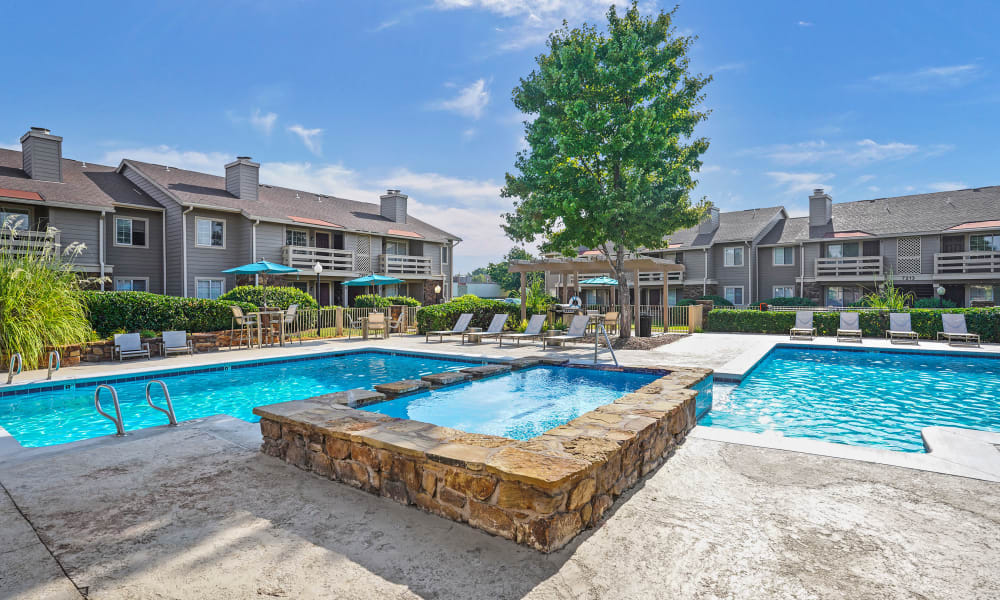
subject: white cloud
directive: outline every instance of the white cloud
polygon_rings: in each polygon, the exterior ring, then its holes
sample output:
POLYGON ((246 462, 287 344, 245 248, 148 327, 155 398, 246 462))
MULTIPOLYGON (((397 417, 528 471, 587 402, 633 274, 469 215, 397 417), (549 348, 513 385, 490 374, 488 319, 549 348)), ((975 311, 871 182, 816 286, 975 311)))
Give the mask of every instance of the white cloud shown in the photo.
POLYGON ((436 197, 449 199, 456 203, 469 207, 492 207, 508 209, 512 201, 500 198, 500 184, 490 180, 479 180, 454 177, 431 172, 417 173, 404 168, 393 171, 389 176, 382 178, 378 187, 403 189, 406 194, 410 192, 431 194, 436 197))
POLYGON ((874 179, 877 176, 870 174, 866 174, 860 176, 856 178, 855 183, 858 184, 865 183, 874 179))
POLYGON ((462 136, 463 140, 468 141, 472 140, 476 136, 478 132, 475 128, 469 128, 462 131, 462 136))
POLYGON ((278 118, 278 114, 271 112, 264 113, 259 109, 255 109, 253 113, 250 117, 250 122, 253 127, 259 131, 267 135, 270 135, 278 118))
POLYGON ((976 64, 956 65, 924 68, 913 71, 885 73, 869 77, 869 82, 886 87, 906 91, 928 91, 959 87, 971 82, 982 75, 982 69, 976 64))
POLYGON ((813 140, 790 144, 782 144, 750 149, 745 154, 763 155, 780 164, 794 165, 818 162, 838 162, 853 165, 860 165, 889 160, 897 160, 917 153, 920 149, 918 145, 899 142, 878 143, 870 138, 850 143, 830 144, 823 140, 813 140))
POLYGON ((830 173, 803 173, 781 172, 768 172, 765 174, 772 179, 776 186, 784 188, 785 192, 791 194, 810 192, 816 188, 823 188, 828 192, 833 189, 829 182, 835 176, 830 173))
POLYGON ((710 73, 717 73, 726 71, 743 70, 747 67, 746 62, 735 62, 731 63, 728 63, 717 66, 711 69, 710 73))
POLYGON ((902 142, 891 142, 884 144, 880 144, 870 139, 865 139, 856 143, 854 152, 848 152, 845 156, 847 162, 855 164, 898 159, 915 153, 918 149, 917 145, 901 143, 902 142))
POLYGON ((145 147, 123 148, 107 151, 100 160, 101 164, 112 165, 117 165, 123 157, 143 162, 165 165, 181 169, 192 170, 216 174, 221 174, 224 170, 224 165, 232 161, 236 155, 218 152, 185 151, 166 145, 145 147))
POLYGON ((813 23, 808 21, 801 20, 797 22, 797 25, 801 27, 809 27, 813 26, 813 23))
POLYGON ((21 145, 18 140, 13 140, 8 143, 0 141, 0 148, 15 150, 21 150, 21 145))
POLYGON ((317 155, 321 154, 321 137, 324 130, 319 128, 308 129, 298 124, 293 124, 287 130, 295 134, 301 139, 303 143, 312 153, 317 155))
POLYGON ((375 27, 369 30, 369 31, 373 33, 388 29, 397 25, 400 23, 400 19, 397 18, 384 21, 375 27))
POLYGON ((490 98, 485 79, 481 78, 468 86, 461 89, 455 98, 436 102, 430 106, 434 109, 451 111, 475 119, 479 119, 489 102, 490 98))
POLYGON ((966 189, 969 187, 965 182, 957 181, 942 181, 928 184, 926 187, 933 191, 938 192, 966 189))

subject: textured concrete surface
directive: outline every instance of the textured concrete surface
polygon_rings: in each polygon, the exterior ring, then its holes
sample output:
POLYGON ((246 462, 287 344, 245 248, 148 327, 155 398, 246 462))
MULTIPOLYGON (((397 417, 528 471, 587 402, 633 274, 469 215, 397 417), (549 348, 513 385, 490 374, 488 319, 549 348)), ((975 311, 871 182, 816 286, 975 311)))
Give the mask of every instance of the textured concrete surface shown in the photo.
MULTIPOLYGON (((0 463, 0 479, 77 586, 89 588, 90 598, 532 598, 1000 598, 1000 484, 854 461, 693 439, 616 504, 603 524, 553 555, 544 555, 487 534, 302 472, 256 451, 260 438, 256 427, 226 417, 154 429, 127 437, 27 454, 0 463)), ((29 536, 19 515, 0 503, 0 535, 6 551, 0 552, 1 597, 53 597, 73 590, 59 570, 44 566, 47 550, 29 536)))

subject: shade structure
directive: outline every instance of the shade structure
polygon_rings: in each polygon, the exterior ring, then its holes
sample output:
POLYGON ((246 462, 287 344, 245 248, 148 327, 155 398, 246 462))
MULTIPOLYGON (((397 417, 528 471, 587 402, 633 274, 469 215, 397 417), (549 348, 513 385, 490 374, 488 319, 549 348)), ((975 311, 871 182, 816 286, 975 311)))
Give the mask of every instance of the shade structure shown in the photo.
POLYGON ((372 274, 344 282, 343 285, 351 287, 376 286, 404 283, 404 281, 396 278, 376 274, 372 274))
POLYGON ((612 278, 604 276, 597 277, 579 281, 579 284, 586 285, 618 285, 618 281, 612 278))
POLYGON ((239 274, 270 274, 293 273, 297 273, 298 269, 275 263, 264 260, 221 271, 224 273, 239 274))

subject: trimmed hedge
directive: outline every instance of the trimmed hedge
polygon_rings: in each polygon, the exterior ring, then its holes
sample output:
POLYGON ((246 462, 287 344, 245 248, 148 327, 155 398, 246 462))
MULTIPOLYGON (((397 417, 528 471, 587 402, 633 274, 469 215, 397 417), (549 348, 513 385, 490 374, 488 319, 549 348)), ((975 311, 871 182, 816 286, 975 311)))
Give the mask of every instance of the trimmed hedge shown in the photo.
POLYGON ((251 303, 176 297, 143 292, 120 291, 116 292, 80 292, 92 327, 101 338, 106 338, 116 331, 123 330, 130 332, 142 331, 185 330, 189 332, 217 331, 230 328, 232 314, 229 306, 238 305, 245 311, 254 311, 258 308, 251 303))
POLYGON ((355 308, 388 308, 392 304, 389 299, 373 294, 365 294, 356 296, 353 300, 355 308))
POLYGON ((799 297, 777 297, 764 300, 763 303, 774 306, 815 306, 818 304, 815 301, 809 298, 799 297))
MULTIPOLYGON (((716 309, 709 312, 704 327, 705 332, 734 332, 780 334, 787 335, 795 321, 795 311, 765 311, 716 309)), ((959 308, 955 309, 910 309, 911 325, 922 339, 936 339, 937 333, 942 331, 941 313, 965 313, 969 332, 980 334, 982 342, 995 343, 1000 342, 1000 308, 959 308)), ((859 311, 861 329, 865 337, 884 337, 889 323, 889 311, 859 311)), ((834 336, 839 325, 839 312, 816 312, 813 322, 819 336, 834 336)))
MULTIPOLYGON (((300 308, 317 308, 318 304, 312 296, 297 288, 286 286, 269 286, 265 289, 268 306, 276 306, 284 310, 292 304, 298 304, 300 308)), ((265 288, 262 286, 237 286, 220 296, 218 300, 228 302, 244 302, 252 304, 256 307, 264 306, 265 288)))
POLYGON ((924 309, 937 308, 956 308, 957 304, 953 301, 938 297, 933 297, 931 298, 925 298, 917 299, 914 303, 914 308, 924 309))
POLYGON ((430 305, 420 308, 417 312, 418 331, 422 334, 431 331, 452 329, 462 313, 474 313, 470 326, 487 328, 494 314, 506 312, 509 316, 506 328, 516 327, 520 320, 520 306, 503 302, 498 300, 481 299, 473 295, 465 295, 442 304, 430 305))
POLYGON ((390 301, 390 305, 396 305, 417 307, 421 307, 421 302, 416 299, 412 297, 406 296, 388 296, 386 299, 390 301))

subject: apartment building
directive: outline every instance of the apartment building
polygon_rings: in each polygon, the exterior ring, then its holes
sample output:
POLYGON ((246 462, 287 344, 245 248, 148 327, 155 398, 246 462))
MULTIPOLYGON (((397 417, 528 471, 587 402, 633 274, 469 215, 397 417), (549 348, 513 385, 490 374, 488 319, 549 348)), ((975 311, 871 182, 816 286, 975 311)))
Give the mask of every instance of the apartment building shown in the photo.
POLYGON ((105 289, 138 290, 187 297, 215 298, 237 284, 236 276, 224 274, 222 270, 263 259, 297 268, 299 273, 281 276, 284 282, 311 293, 322 305, 343 304, 367 289, 342 286, 344 281, 372 273, 389 275, 405 282, 382 290, 387 295, 410 295, 428 304, 450 296, 454 246, 461 238, 407 214, 407 196, 394 188, 370 203, 259 183, 259 164, 244 156, 219 167, 219 174, 202 173, 124 158, 116 168, 62 158, 62 138, 40 128, 33 128, 21 137, 22 151, 0 149, 0 221, 8 218, 17 230, 14 251, 36 252, 49 226, 59 230, 57 243, 64 248, 77 241, 86 247, 73 263, 81 273, 106 278, 105 289), (314 265, 323 267, 317 280, 314 265))

